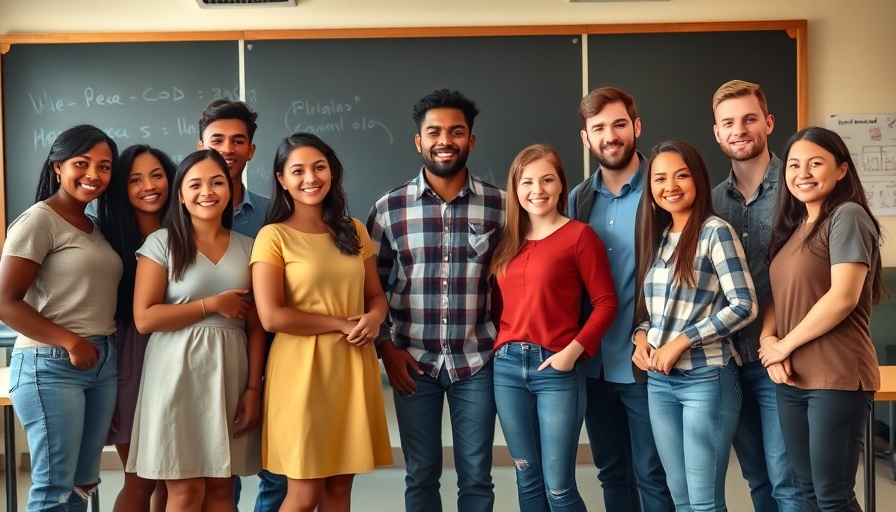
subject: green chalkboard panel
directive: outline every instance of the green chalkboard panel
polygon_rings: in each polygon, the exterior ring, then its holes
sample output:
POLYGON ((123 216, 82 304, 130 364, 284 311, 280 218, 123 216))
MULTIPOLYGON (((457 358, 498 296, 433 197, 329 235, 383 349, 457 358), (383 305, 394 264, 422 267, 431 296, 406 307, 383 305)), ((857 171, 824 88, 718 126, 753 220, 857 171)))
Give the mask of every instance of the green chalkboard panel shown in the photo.
POLYGON ((74 125, 88 123, 100 127, 113 137, 120 149, 139 142, 154 145, 169 153, 177 161, 195 149, 198 140, 197 121, 204 105, 217 98, 239 98, 238 42, 232 41, 209 42, 124 43, 104 44, 15 44, 3 58, 3 106, 7 224, 33 203, 38 173, 58 133, 74 125))
POLYGON ((796 42, 784 30, 766 31, 749 31, 635 34, 598 34, 589 36, 588 55, 588 87, 615 86, 633 94, 643 123, 638 146, 646 155, 655 144, 668 139, 681 139, 696 145, 707 164, 713 185, 727 178, 731 162, 721 151, 713 135, 712 96, 718 87, 731 79, 741 79, 760 84, 766 94, 770 111, 776 118, 775 128, 769 139, 769 147, 780 155, 786 141, 797 129, 797 61, 796 42))
POLYGON ((249 165, 249 187, 266 195, 271 185, 273 153, 281 139, 295 131, 314 131, 334 148, 346 169, 345 183, 351 215, 364 219, 377 197, 417 175, 423 163, 413 144, 416 126, 412 119, 412 107, 417 100, 438 88, 458 89, 477 103, 481 111, 472 131, 478 138, 467 165, 473 173, 503 188, 511 161, 522 148, 533 143, 547 143, 558 149, 575 183, 582 179, 582 155, 577 108, 582 92, 581 38, 577 36, 511 36, 383 39, 248 41, 245 53, 247 93, 260 117, 256 139, 257 153, 249 165))

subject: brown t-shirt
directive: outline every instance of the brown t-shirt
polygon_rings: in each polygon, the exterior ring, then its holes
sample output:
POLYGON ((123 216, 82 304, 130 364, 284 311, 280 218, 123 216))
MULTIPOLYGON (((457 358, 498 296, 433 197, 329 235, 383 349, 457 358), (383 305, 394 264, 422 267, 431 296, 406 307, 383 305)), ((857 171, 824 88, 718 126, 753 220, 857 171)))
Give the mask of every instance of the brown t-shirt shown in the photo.
POLYGON ((868 269, 858 303, 852 312, 830 331, 796 349, 791 356, 793 372, 792 378, 798 388, 807 389, 860 390, 876 391, 881 385, 876 353, 871 340, 869 324, 872 302, 872 282, 880 262, 878 235, 870 216, 856 203, 845 203, 834 210, 827 221, 827 229, 822 228, 820 240, 812 251, 802 249, 807 229, 798 229, 776 255, 769 268, 778 335, 782 338, 804 319, 807 313, 831 287, 831 266, 839 263, 854 262, 867 264, 868 269))

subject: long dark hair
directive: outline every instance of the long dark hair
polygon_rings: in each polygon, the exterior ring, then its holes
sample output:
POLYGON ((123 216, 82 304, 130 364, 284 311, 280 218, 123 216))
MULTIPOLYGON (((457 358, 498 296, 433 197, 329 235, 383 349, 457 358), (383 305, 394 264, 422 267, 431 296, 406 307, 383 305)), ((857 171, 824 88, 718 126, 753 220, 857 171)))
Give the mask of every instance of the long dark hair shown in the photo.
POLYGON ((528 213, 520 204, 516 194, 524 168, 536 161, 543 159, 548 161, 553 167, 562 186, 557 206, 558 212, 562 215, 566 214, 569 191, 567 177, 560 157, 554 148, 541 144, 536 144, 524 148, 515 158, 511 165, 507 181, 506 226, 494 253, 491 264, 490 273, 496 275, 504 275, 511 260, 517 256, 525 243, 531 224, 528 213))
MULTIPOLYGON (((670 264, 674 265, 673 282, 679 286, 695 286, 696 278, 693 261, 695 257, 701 229, 705 221, 715 213, 712 206, 711 188, 707 168, 698 150, 686 142, 674 140, 661 143, 654 147, 644 168, 644 188, 642 200, 640 204, 642 223, 639 235, 638 274, 638 283, 644 283, 648 272, 657 256, 664 231, 672 222, 672 215, 657 204, 652 194, 651 181, 652 164, 661 153, 673 152, 681 156, 690 173, 696 188, 696 194, 690 215, 681 235, 680 240, 670 257, 670 264)), ((638 318, 643 318, 647 313, 643 287, 637 295, 638 318)))
MULTIPOLYGON (((822 233, 828 229, 827 221, 834 210, 841 205, 848 202, 856 203, 864 209, 874 224, 878 241, 881 237, 880 225, 870 210, 858 173, 847 147, 839 135, 832 131, 824 128, 813 126, 799 131, 788 140, 784 150, 785 174, 787 163, 792 146, 798 141, 805 140, 817 145, 832 155, 837 166, 847 165, 847 171, 844 177, 837 182, 833 190, 822 203, 819 214, 803 243, 803 250, 812 251, 817 249, 822 240, 822 233)), ((776 211, 768 256, 769 263, 791 237, 803 221, 807 219, 808 213, 806 206, 793 195, 786 186, 778 186, 778 207, 776 211)), ((883 282, 881 262, 879 254, 872 286, 872 303, 877 304, 886 294, 883 282)))
POLYGON ((284 221, 294 214, 294 201, 288 190, 283 190, 276 177, 281 176, 290 154, 296 149, 304 147, 311 147, 321 152, 327 160, 331 173, 331 181, 330 188, 322 203, 323 220, 340 253, 351 256, 359 254, 361 250, 360 239, 356 228, 347 211, 347 197, 342 185, 344 170, 334 150, 317 136, 310 133, 299 132, 286 137, 277 148, 273 165, 271 201, 264 224, 278 223, 284 221))
POLYGON ((56 193, 60 186, 55 175, 54 164, 60 163, 83 154, 98 144, 104 142, 109 145, 112 155, 112 164, 114 170, 118 157, 118 150, 114 140, 101 130, 91 125, 78 125, 61 132, 51 145, 50 151, 41 169, 35 196, 35 202, 44 201, 56 193))
POLYGON ((233 210, 230 205, 233 192, 233 184, 230 177, 226 161, 216 150, 209 149, 193 152, 181 161, 176 170, 173 185, 169 184, 169 206, 167 214, 163 221, 163 227, 168 230, 168 251, 170 255, 170 278, 174 281, 180 281, 189 267, 195 262, 198 251, 194 235, 192 219, 186 207, 181 201, 180 191, 186 174, 195 165, 205 160, 211 160, 221 168, 230 193, 229 197, 221 199, 227 203, 222 215, 221 222, 224 228, 231 229, 233 221, 233 210))
MULTIPOLYGON (((144 239, 150 233, 141 233, 137 221, 135 209, 129 198, 128 187, 132 168, 136 159, 143 154, 150 154, 158 160, 169 184, 169 196, 173 185, 176 166, 167 154, 160 150, 143 144, 137 144, 129 147, 122 152, 115 167, 107 190, 99 199, 98 206, 99 226, 104 236, 122 260, 123 266, 123 274, 118 289, 116 319, 120 321, 129 321, 133 319, 133 295, 137 260, 135 254, 140 247, 144 239)), ((171 203, 166 201, 159 213, 163 219, 171 203)))

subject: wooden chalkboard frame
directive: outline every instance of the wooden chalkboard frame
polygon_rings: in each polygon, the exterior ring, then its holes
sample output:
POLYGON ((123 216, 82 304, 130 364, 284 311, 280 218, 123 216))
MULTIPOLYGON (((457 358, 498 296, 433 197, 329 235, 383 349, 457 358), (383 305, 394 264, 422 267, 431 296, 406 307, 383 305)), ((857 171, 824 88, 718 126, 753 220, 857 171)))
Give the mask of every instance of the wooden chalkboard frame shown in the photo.
MULTIPOLYGON (((802 128, 808 125, 808 20, 770 20, 763 21, 618 24, 588 24, 532 26, 432 27, 339 29, 256 30, 234 31, 107 33, 33 34, 12 34, 0 35, 0 65, 3 56, 14 44, 62 44, 85 43, 107 44, 145 42, 238 41, 252 40, 397 38, 493 36, 614 34, 759 31, 784 31, 796 41, 797 127, 802 128)), ((4 125, 0 121, 0 223, 4 228, 0 233, 0 245, 5 241, 6 211, 4 125)), ((3 120, 3 102, 0 100, 0 120, 3 120)), ((0 66, 0 95, 2 92, 2 66, 0 66)), ((587 81, 587 74, 583 72, 583 81, 587 81)))

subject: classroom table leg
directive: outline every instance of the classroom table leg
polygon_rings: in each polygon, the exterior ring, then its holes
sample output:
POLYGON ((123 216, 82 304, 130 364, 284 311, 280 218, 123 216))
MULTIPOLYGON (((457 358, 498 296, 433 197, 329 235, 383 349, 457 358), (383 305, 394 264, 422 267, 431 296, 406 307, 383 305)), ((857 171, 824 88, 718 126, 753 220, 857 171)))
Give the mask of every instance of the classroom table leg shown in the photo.
POLYGON ((874 403, 872 400, 871 408, 866 428, 865 451, 864 457, 865 495, 865 512, 876 512, 875 468, 874 427, 875 420, 874 409, 874 403))
POLYGON ((6 466, 7 511, 11 512, 16 512, 17 508, 17 492, 16 475, 17 467, 15 462, 16 458, 15 447, 15 418, 13 409, 10 405, 3 406, 4 412, 5 443, 6 457, 5 455, 6 466))

